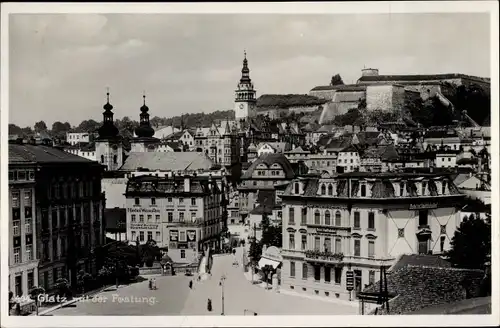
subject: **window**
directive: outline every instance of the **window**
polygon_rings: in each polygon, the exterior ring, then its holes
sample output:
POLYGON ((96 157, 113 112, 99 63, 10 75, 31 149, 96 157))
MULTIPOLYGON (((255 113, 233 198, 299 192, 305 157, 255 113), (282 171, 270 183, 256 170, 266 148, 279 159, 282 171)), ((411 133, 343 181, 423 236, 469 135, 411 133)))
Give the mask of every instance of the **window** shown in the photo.
POLYGON ((179 220, 180 222, 184 222, 184 212, 179 212, 179 220))
POLYGON ((400 197, 403 197, 404 195, 404 182, 401 182, 400 185, 400 194, 399 192, 400 197))
POLYGON ((331 239, 329 238, 325 238, 325 242, 324 246, 325 248, 325 252, 330 252, 332 251, 331 246, 331 239))
POLYGON ((131 240, 134 241, 136 240, 136 233, 137 232, 133 231, 131 233, 131 240))
POLYGON ((186 232, 184 231, 180 231, 179 236, 179 241, 184 242, 186 241, 186 232))
POLYGON ((320 223, 320 214, 319 210, 316 210, 314 216, 314 223, 317 225, 321 224, 320 223))
POLYGON ((307 235, 303 234, 301 237, 301 250, 305 250, 307 247, 307 235))
POLYGON ((422 183, 422 188, 421 195, 424 196, 425 196, 427 187, 427 184, 424 180, 422 183))
POLYGON ((133 214, 131 216, 131 222, 136 222, 136 216, 137 215, 133 214))
POLYGON ((337 284, 341 284, 342 274, 342 268, 336 267, 334 269, 334 275, 335 283, 337 284))
POLYGON ((340 211, 336 211, 335 216, 335 226, 341 226, 341 215, 340 211))
POLYGON ((167 215, 168 221, 169 223, 173 222, 173 212, 168 212, 167 215))
POLYGON ((15 296, 23 296, 22 281, 22 276, 20 275, 16 275, 15 278, 15 296))
POLYGON ((335 252, 338 253, 342 253, 342 247, 341 240, 340 238, 336 238, 335 241, 335 252))
POLYGON ((368 256, 369 258, 373 258, 375 254, 375 242, 372 240, 368 242, 368 256))
POLYGON ((325 282, 329 283, 330 281, 331 283, 331 268, 327 266, 325 266, 324 269, 324 273, 325 277, 324 278, 325 282))
POLYGON ((428 210, 420 210, 419 213, 419 227, 426 226, 428 225, 428 210))
POLYGON ((58 277, 59 268, 53 268, 53 277, 52 277, 54 282, 57 281, 58 277))
POLYGON ((160 240, 161 242, 161 238, 160 233, 161 232, 157 231, 155 233, 155 240, 159 242, 160 240))
POLYGON ((321 195, 325 195, 326 193, 326 188, 324 184, 321 186, 321 195))
POLYGON ((375 213, 373 212, 369 212, 368 215, 368 229, 371 230, 375 230, 375 213))
POLYGON ((370 270, 369 273, 369 284, 371 285, 375 283, 375 272, 374 270, 370 270))
POLYGON ((181 196, 179 199, 179 204, 183 204, 184 202, 184 200, 181 196))
POLYGON ((446 181, 443 181, 442 184, 442 195, 445 195, 446 193, 446 189, 447 185, 446 181))
POLYGON ((52 244, 52 251, 53 255, 52 259, 55 260, 59 258, 58 249, 58 241, 57 239, 53 239, 52 244))
POLYGON ((315 240, 314 249, 319 251, 320 249, 320 237, 315 237, 315 240))
POLYGON ((354 228, 356 229, 360 229, 360 212, 356 212, 358 211, 354 212, 354 228))
POLYGON ((142 242, 144 241, 144 231, 139 231, 139 241, 142 242))
POLYGON ((160 221, 160 215, 155 215, 155 219, 158 224, 160 221))
POLYGON ((418 241, 418 250, 419 254, 428 254, 428 250, 429 246, 428 239, 422 239, 418 241))
POLYGON ((172 203, 172 201, 173 201, 171 197, 168 197, 167 200, 167 202, 172 203))
POLYGON ((445 236, 441 236, 440 239, 440 252, 443 253, 444 249, 445 240, 446 238, 445 236))
POLYGON ((303 263, 302 268, 302 277, 303 279, 307 279, 308 277, 308 267, 307 263, 303 263))
POLYGON ((24 206, 27 207, 32 207, 32 195, 31 191, 24 191, 24 206))
POLYGON ((113 158, 113 163, 116 164, 117 164, 117 155, 114 155, 113 158))
POLYGON ((362 184, 361 187, 361 197, 366 197, 366 185, 362 184))
POLYGON ((139 198, 135 198, 135 205, 140 205, 140 199, 139 198))
POLYGON ((26 261, 31 261, 32 259, 32 245, 26 245, 26 261))
POLYGON ((148 223, 152 221, 152 215, 147 215, 147 221, 148 223))
POLYGON ((32 223, 31 219, 25 219, 24 222, 24 233, 28 235, 31 233, 33 233, 32 227, 32 223))
POLYGON ((292 261, 290 263, 290 277, 295 277, 295 263, 296 262, 292 261))
POLYGON ((60 249, 61 257, 67 256, 66 255, 66 237, 61 237, 60 242, 60 249))
POLYGON ((294 209, 295 208, 291 207, 289 209, 289 224, 293 225, 295 224, 294 219, 295 215, 294 213, 294 209))
POLYGON ((153 240, 153 235, 152 231, 148 231, 147 234, 147 240, 149 241, 153 240))
POLYGON ((192 206, 196 206, 196 198, 191 198, 191 204, 192 206))
POLYGON ((156 199, 155 198, 151 198, 151 205, 156 205, 156 199))
POLYGON ((334 186, 330 185, 328 187, 328 195, 333 195, 333 187, 334 186))
POLYGON ((295 235, 294 233, 290 233, 289 238, 289 249, 295 249, 295 235))
POLYGON ((19 236, 20 234, 20 221, 18 220, 14 221, 13 222, 13 236, 19 236))
POLYGON ((320 281, 321 275, 321 267, 319 265, 315 265, 314 268, 314 277, 315 281, 320 281))
POLYGON ((326 210, 325 213, 325 225, 330 225, 331 223, 331 219, 329 210, 326 210))
POLYGON ((27 273, 27 284, 28 290, 31 290, 34 286, 34 274, 33 270, 32 270, 27 273))
POLYGON ((361 256, 361 241, 359 239, 355 239, 354 242, 354 256, 361 256))
POLYGON ((307 223, 307 208, 303 207, 305 208, 302 208, 301 225, 306 225, 307 223))
POLYGON ((180 254, 182 259, 186 258, 185 250, 181 249, 183 250, 180 250, 180 254))
POLYGON ((297 183, 295 183, 294 186, 294 192, 295 194, 299 194, 300 192, 299 184, 297 183))
POLYGON ((20 198, 19 200, 20 195, 19 192, 12 192, 12 207, 15 208, 19 208, 20 206, 20 198))
POLYGON ((14 247, 14 264, 22 263, 21 262, 21 256, 20 251, 21 253, 21 249, 20 247, 16 247, 15 249, 14 247))
POLYGON ((144 215, 140 214, 142 215, 139 215, 139 222, 142 223, 144 222, 144 215))

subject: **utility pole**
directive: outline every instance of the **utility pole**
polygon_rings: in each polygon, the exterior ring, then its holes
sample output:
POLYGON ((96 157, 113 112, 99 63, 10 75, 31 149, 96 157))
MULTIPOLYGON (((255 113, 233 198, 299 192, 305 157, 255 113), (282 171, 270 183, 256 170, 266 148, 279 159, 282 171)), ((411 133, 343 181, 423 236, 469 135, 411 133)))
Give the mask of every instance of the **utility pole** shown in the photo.
POLYGON ((219 284, 221 287, 221 296, 222 310, 221 315, 224 315, 224 283, 226 279, 226 278, 225 274, 223 274, 220 279, 220 283, 219 284))

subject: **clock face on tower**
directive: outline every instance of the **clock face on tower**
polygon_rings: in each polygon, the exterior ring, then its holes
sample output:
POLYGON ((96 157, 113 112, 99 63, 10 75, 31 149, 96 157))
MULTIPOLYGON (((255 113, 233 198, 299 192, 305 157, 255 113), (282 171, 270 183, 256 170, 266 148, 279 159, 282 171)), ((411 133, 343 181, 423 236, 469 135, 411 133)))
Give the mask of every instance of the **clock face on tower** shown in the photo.
POLYGON ((240 104, 239 108, 242 109, 244 108, 244 105, 242 104, 240 104))

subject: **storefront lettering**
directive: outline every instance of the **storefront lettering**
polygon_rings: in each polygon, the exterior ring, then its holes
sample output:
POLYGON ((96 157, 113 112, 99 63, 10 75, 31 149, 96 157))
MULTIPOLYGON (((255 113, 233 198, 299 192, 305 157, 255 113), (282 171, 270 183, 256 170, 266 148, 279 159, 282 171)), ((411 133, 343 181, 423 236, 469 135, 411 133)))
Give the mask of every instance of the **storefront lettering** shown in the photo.
POLYGON ((318 233, 329 234, 336 235, 337 233, 337 231, 333 229, 323 228, 317 228, 316 231, 318 233))
POLYGON ((127 208, 127 212, 132 213, 160 213, 160 209, 156 208, 127 208))
POLYGON ((409 210, 429 209, 433 209, 437 208, 437 203, 423 203, 421 204, 410 204, 409 210))
POLYGON ((133 223, 130 225, 130 229, 151 230, 157 230, 159 225, 157 224, 153 224, 137 223, 133 223))
POLYGON ((174 242, 178 241, 178 231, 176 230, 170 230, 170 241, 176 241, 174 242))

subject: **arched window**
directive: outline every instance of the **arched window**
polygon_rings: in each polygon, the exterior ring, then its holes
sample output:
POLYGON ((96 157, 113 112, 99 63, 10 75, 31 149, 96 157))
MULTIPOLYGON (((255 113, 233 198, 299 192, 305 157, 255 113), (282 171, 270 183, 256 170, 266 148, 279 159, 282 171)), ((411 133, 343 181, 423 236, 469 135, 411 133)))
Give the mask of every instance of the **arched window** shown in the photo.
POLYGON ((102 154, 100 158, 101 158, 101 163, 104 163, 104 157, 102 154))
POLYGON ((403 197, 404 195, 404 182, 401 182, 400 185, 400 197, 403 197))
POLYGON ((362 184, 364 185, 361 185, 361 197, 366 197, 366 185, 362 184))
POLYGON ((324 184, 321 186, 321 195, 325 195, 326 193, 326 188, 324 184))
POLYGON ((333 195, 333 186, 330 184, 328 187, 328 195, 333 195))
POLYGON ((335 216, 335 226, 341 226, 341 215, 340 211, 336 211, 335 216))
POLYGON ((314 216, 315 224, 318 225, 320 224, 320 214, 319 210, 316 210, 314 216))
POLYGON ((443 180, 442 185, 442 195, 445 195, 446 193, 446 188, 447 184, 446 186, 446 182, 447 181, 443 180))
POLYGON ((113 158, 113 163, 116 164, 117 164, 117 155, 114 155, 113 158))
POLYGON ((303 279, 307 279, 308 275, 308 267, 307 263, 304 262, 302 266, 302 277, 303 279))
POLYGON ((296 183, 294 185, 294 192, 295 194, 299 194, 299 185, 300 184, 296 183))
POLYGON ((329 210, 326 210, 325 215, 325 225, 330 225, 331 223, 331 216, 329 210))

